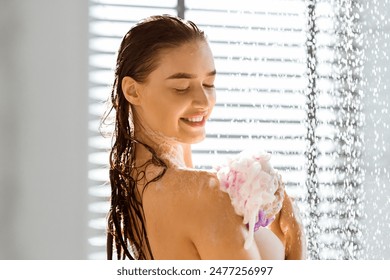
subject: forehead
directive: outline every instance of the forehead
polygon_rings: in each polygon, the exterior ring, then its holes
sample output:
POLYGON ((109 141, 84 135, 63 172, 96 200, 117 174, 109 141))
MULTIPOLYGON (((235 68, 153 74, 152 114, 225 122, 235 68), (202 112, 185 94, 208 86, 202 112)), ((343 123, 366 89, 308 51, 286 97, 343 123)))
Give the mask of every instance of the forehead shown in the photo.
POLYGON ((207 42, 202 40, 197 40, 199 41, 194 41, 183 44, 177 47, 163 50, 159 55, 158 64, 157 68, 151 74, 154 72, 158 73, 162 75, 170 76, 174 73, 181 72, 200 75, 204 74, 209 73, 215 69, 213 56, 210 48, 207 42))

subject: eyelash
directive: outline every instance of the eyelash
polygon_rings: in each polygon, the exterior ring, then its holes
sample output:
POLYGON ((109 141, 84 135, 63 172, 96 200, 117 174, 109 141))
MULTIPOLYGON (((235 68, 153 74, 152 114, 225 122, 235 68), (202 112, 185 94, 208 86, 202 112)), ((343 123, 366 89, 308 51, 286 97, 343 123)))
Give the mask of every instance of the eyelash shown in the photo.
POLYGON ((178 93, 184 93, 188 91, 189 90, 189 86, 188 88, 182 89, 176 89, 174 90, 178 93))
MULTIPOLYGON (((182 89, 176 89, 174 90, 178 93, 183 93, 187 92, 190 88, 189 86, 188 88, 182 89)), ((209 85, 203 84, 203 88, 204 87, 209 89, 214 88, 214 85, 209 85)))
POLYGON ((209 85, 203 84, 204 87, 209 88, 214 88, 214 85, 209 85))

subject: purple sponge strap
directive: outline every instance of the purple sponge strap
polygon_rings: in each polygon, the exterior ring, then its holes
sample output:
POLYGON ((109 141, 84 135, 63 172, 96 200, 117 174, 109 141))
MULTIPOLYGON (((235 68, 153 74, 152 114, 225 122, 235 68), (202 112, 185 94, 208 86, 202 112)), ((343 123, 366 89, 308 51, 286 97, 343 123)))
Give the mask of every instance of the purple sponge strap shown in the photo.
MULTIPOLYGON (((265 213, 264 211, 260 210, 258 214, 258 219, 255 225, 254 230, 255 231, 256 231, 261 227, 266 227, 275 219, 273 218, 266 218, 265 213)), ((249 226, 247 223, 247 228, 249 228, 249 226)))

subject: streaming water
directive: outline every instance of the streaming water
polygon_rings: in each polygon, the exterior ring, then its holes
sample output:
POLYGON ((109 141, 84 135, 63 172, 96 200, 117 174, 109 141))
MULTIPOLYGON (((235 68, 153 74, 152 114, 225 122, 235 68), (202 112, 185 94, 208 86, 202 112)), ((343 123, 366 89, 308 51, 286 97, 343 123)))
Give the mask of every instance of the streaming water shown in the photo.
POLYGON ((390 25, 388 20, 390 13, 390 0, 364 1, 339 0, 335 1, 313 1, 306 2, 308 22, 307 53, 307 70, 308 84, 306 92, 306 108, 307 116, 305 124, 307 131, 306 165, 307 177, 305 184, 307 191, 307 202, 309 210, 306 221, 309 259, 385 259, 390 257, 389 242, 389 189, 390 177, 389 130, 390 118, 388 113, 390 97, 387 90, 390 85, 388 70, 389 64, 390 25), (333 148, 325 152, 321 147, 322 143, 329 140, 333 143, 333 148), (331 164, 323 164, 321 160, 328 154, 332 159, 331 164), (328 74, 321 70, 326 63, 331 64, 331 70, 328 74), (331 111, 332 115, 327 119, 322 118, 325 111, 331 111), (329 127, 329 133, 321 134, 321 128, 329 127), (328 44, 324 42, 322 35, 331 38, 328 44), (326 104, 322 103, 326 98, 331 101, 326 104), (330 86, 324 87, 326 81, 330 86), (325 25, 326 20, 331 24, 325 25))
POLYGON ((359 20, 362 9, 360 4, 356 1, 341 1, 334 6, 339 11, 336 23, 336 30, 338 30, 337 43, 337 79, 335 95, 338 96, 337 101, 338 108, 337 121, 337 133, 338 147, 337 154, 341 162, 340 170, 344 174, 342 185, 343 190, 340 199, 341 203, 340 212, 341 229, 339 232, 342 239, 341 247, 344 253, 342 259, 358 259, 362 249, 361 242, 361 225, 359 221, 362 217, 362 207, 361 203, 362 199, 362 182, 364 178, 364 170, 361 157, 364 150, 363 138, 361 132, 364 121, 362 98, 363 98, 363 92, 361 88, 363 78, 362 73, 363 59, 362 54, 362 33, 361 24, 359 20))

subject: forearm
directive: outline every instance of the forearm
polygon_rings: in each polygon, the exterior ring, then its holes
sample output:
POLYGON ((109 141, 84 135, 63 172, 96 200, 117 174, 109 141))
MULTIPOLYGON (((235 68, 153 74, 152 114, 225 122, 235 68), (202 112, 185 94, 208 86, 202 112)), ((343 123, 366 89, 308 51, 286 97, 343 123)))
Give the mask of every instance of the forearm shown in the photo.
POLYGON ((301 229, 300 229, 293 234, 287 236, 286 247, 286 260, 301 260, 306 259, 306 243, 304 239, 305 238, 303 234, 302 233, 301 229))
POLYGON ((288 198, 290 200, 291 210, 291 220, 288 226, 287 237, 288 241, 287 243, 288 245, 286 249, 286 259, 295 260, 301 260, 306 259, 306 238, 304 232, 304 228, 300 216, 298 209, 291 200, 292 199, 288 198))
POLYGON ((275 218, 274 222, 268 228, 273 231, 275 235, 279 238, 285 247, 285 258, 288 260, 298 260, 306 258, 306 244, 303 226, 300 221, 299 214, 297 210, 294 206, 291 200, 285 192, 285 195, 282 209, 275 218))

